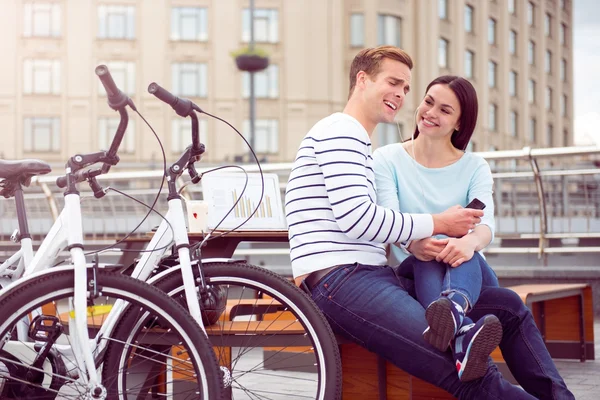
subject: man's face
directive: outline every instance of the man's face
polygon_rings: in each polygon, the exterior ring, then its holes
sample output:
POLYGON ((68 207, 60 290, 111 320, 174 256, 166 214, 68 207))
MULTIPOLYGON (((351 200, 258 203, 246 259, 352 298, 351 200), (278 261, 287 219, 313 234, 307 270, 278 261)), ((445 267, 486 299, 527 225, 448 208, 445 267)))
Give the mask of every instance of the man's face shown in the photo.
POLYGON ((381 62, 379 74, 372 76, 364 75, 363 98, 365 109, 370 120, 376 124, 382 122, 391 124, 394 120, 395 116, 402 106, 406 95, 410 89, 411 71, 407 65, 398 61, 386 58, 381 62))

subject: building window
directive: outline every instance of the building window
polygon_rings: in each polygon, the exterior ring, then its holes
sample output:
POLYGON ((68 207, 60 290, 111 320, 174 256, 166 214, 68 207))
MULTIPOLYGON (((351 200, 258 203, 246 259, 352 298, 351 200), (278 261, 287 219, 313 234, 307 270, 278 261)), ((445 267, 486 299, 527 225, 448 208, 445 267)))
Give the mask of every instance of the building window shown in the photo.
POLYGON ((544 30, 545 34, 547 37, 551 37, 551 22, 552 18, 550 14, 546 13, 545 16, 544 30))
POLYGON ((207 41, 208 37, 207 18, 207 9, 199 7, 173 7, 171 14, 171 40, 176 41, 207 41))
MULTIPOLYGON (((266 70, 254 73, 255 85, 255 98, 279 98, 279 93, 278 86, 279 80, 279 69, 277 64, 271 64, 266 70)), ((250 98, 250 73, 244 72, 242 76, 243 82, 243 92, 242 94, 244 98, 250 98)))
POLYGON ((496 45, 496 20, 492 18, 489 18, 488 23, 488 43, 492 45, 496 45))
POLYGON ((401 132, 403 127, 401 124, 400 126, 395 123, 380 123, 377 127, 377 133, 378 143, 380 147, 390 144, 397 143, 399 142, 402 136, 401 132))
POLYGON ((509 92, 510 96, 514 97, 517 96, 517 72, 516 72, 512 70, 510 71, 509 72, 509 92))
MULTIPOLYGON (((275 43, 279 42, 278 33, 278 10, 276 9, 254 8, 254 42, 271 43, 275 43)), ((242 16, 243 21, 242 32, 242 42, 250 42, 250 26, 251 22, 250 13, 250 9, 244 8, 242 16)))
POLYGON ((378 17, 378 45, 393 45, 391 46, 401 47, 401 18, 396 16, 388 15, 384 15, 380 14, 378 17))
POLYGON ((529 142, 534 143, 535 143, 536 139, 536 119, 532 117, 532 118, 529 119, 529 134, 528 138, 529 142))
POLYGON ((552 88, 548 87, 546 87, 545 98, 545 106, 546 110, 551 110, 552 108, 552 101, 553 93, 552 88))
POLYGON ((528 100, 530 104, 534 104, 536 100, 535 91, 536 93, 536 83, 533 79, 529 79, 528 84, 528 100))
POLYGON ((448 0, 438 0, 438 14, 439 18, 444 20, 448 19, 448 0))
POLYGON ((473 74, 474 56, 475 56, 473 51, 467 50, 465 53, 465 77, 469 78, 473 78, 473 74))
POLYGON ((552 71, 551 64, 552 66, 552 54, 550 50, 546 50, 545 57, 545 72, 550 74, 552 71))
POLYGON ((529 2, 527 4, 527 21, 530 26, 534 26, 535 24, 535 16, 534 18, 535 11, 535 7, 533 3, 529 2))
MULTIPOLYGON (((120 118, 116 117, 103 117, 98 119, 98 143, 99 149, 108 150, 111 144, 120 122, 120 118)), ((135 139, 135 120, 130 119, 120 147, 119 148, 119 152, 128 153, 134 153, 136 148, 135 139)))
POLYGON ((473 32, 473 14, 474 10, 472 6, 466 4, 465 9, 464 24, 466 33, 467 32, 473 32))
POLYGON ((554 147, 553 142, 553 126, 552 124, 548 124, 547 127, 546 137, 546 141, 547 147, 554 147))
POLYGON ((60 118, 56 117, 29 117, 24 119, 24 152, 60 152, 60 138, 61 134, 60 129, 60 118))
POLYGON ((61 65, 59 60, 24 60, 24 94, 51 94, 53 95, 60 94, 61 76, 61 65))
POLYGON ((131 40, 135 38, 135 6, 107 5, 98 5, 98 38, 105 39, 122 39, 131 40))
POLYGON ((350 17, 350 45, 353 47, 357 47, 364 46, 364 14, 352 14, 350 17))
POLYGON ((207 65, 203 63, 176 63, 172 65, 172 89, 174 94, 178 96, 191 97, 207 97, 207 65))
POLYGON ((563 146, 567 147, 568 145, 569 147, 569 134, 567 129, 563 130, 563 146))
POLYGON ((535 42, 531 41, 529 41, 528 46, 528 62, 530 65, 534 65, 535 63, 535 42))
POLYGON ((24 6, 24 37, 61 37, 61 8, 59 3, 26 3, 24 6))
POLYGON ((496 86, 496 80, 497 66, 496 62, 492 61, 488 61, 488 84, 490 88, 495 88, 496 86))
POLYGON ((509 14, 513 14, 513 16, 516 12, 515 5, 515 0, 508 0, 508 10, 509 14))
POLYGON ((560 26, 560 30, 559 34, 560 44, 562 45, 566 45, 567 41, 566 34, 567 29, 566 25, 561 23, 560 26))
POLYGON ((448 68, 449 63, 448 62, 448 50, 449 44, 448 40, 441 38, 439 39, 438 48, 438 64, 440 68, 448 68))
POLYGON ((516 111, 511 111, 509 114, 509 132, 512 137, 517 137, 518 132, 517 128, 518 124, 518 115, 516 111))
POLYGON ((490 131, 496 131, 497 129, 497 105, 493 103, 489 103, 488 127, 490 131))
MULTIPOLYGON (((255 153, 270 154, 278 153, 278 138, 279 134, 278 129, 278 121, 270 119, 260 119, 255 121, 255 137, 253 141, 254 147, 255 153)), ((250 121, 245 119, 243 128, 244 137, 250 142, 250 121)))
POLYGON ((517 52, 517 32, 513 30, 510 30, 509 37, 509 43, 508 45, 510 54, 515 55, 517 52))
MULTIPOLYGON (((187 119, 179 118, 173 118, 171 126, 171 152, 177 154, 181 154, 186 148, 192 144, 191 121, 187 119)), ((207 144, 207 123, 206 119, 199 118, 198 123, 199 137, 200 143, 207 144)))
MULTIPOLYGON (((105 64, 108 68, 115 82, 116 86, 126 94, 131 96, 135 94, 136 87, 135 70, 135 62, 117 61, 113 61, 111 62, 100 62, 100 64, 105 64)), ((106 91, 100 81, 98 81, 98 91, 101 96, 106 96, 106 91)))
POLYGON ((560 69, 560 77, 561 81, 565 82, 566 81, 567 69, 567 61, 564 59, 561 60, 560 69))
POLYGON ((567 95, 563 94, 561 97, 561 116, 566 117, 567 115, 567 106, 568 102, 567 95))

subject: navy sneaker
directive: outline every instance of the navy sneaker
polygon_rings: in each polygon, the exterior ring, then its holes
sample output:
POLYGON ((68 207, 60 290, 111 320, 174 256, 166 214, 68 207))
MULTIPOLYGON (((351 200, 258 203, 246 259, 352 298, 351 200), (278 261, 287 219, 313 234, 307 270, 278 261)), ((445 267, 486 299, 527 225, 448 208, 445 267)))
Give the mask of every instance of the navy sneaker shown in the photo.
POLYGON ((465 382, 481 378, 485 375, 489 364, 488 358, 491 353, 499 344, 502 338, 502 327, 500 322, 496 316, 492 315, 486 315, 474 324, 469 324, 459 329, 453 344, 453 353, 458 374, 460 380, 465 382))
POLYGON ((440 297, 429 305, 426 310, 425 315, 427 321, 429 325, 423 334, 424 339, 435 348, 441 351, 446 351, 451 341, 455 336, 462 325, 464 318, 464 312, 461 306, 446 297, 440 297))

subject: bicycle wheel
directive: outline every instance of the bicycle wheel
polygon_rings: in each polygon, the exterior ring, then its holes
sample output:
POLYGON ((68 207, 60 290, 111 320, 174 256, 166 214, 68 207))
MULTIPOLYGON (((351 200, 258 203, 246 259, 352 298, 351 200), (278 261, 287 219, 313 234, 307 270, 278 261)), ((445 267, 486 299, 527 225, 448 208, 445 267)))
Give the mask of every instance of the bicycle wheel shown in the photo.
POLYGON ((93 338, 117 300, 126 301, 129 325, 126 334, 122 329, 107 336, 96 338, 94 351, 97 367, 102 365, 101 386, 97 388, 96 397, 92 397, 92 390, 79 379, 83 373, 78 369, 73 352, 73 340, 69 335, 69 320, 74 284, 73 268, 60 268, 27 279, 11 289, 0 298, 0 347, 0 399, 75 399, 100 398, 117 399, 158 397, 182 399, 220 399, 222 386, 218 364, 209 342, 198 325, 183 307, 155 288, 143 282, 118 274, 101 270, 96 271, 96 282, 99 292, 97 297, 88 297, 88 327, 93 338), (23 324, 27 334, 23 337, 23 324), (16 332, 21 332, 15 341, 16 332))
MULTIPOLYGON (((339 351, 335 338, 324 316, 307 295, 283 277, 265 269, 243 263, 207 263, 202 264, 203 275, 210 289, 209 293, 200 293, 202 311, 208 335, 215 350, 220 365, 229 371, 231 382, 225 391, 230 399, 280 399, 309 398, 323 400, 333 400, 341 398, 341 367, 339 351)), ((154 283, 160 289, 181 302, 186 303, 181 274, 176 270, 154 283)), ((198 276, 198 269, 193 272, 198 276)))

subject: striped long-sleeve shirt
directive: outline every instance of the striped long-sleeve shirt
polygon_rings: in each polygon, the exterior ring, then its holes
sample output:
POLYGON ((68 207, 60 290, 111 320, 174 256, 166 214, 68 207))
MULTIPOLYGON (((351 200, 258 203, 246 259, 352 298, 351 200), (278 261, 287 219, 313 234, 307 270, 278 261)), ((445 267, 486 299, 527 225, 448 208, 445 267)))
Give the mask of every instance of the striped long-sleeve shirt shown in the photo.
POLYGON ((292 168, 286 190, 285 207, 289 235, 291 260, 294 277, 336 265, 356 263, 379 265, 386 265, 385 244, 429 237, 433 231, 433 220, 430 214, 408 214, 384 208, 376 204, 376 196, 370 138, 363 126, 355 119, 347 114, 336 113, 321 120, 310 130, 302 141, 292 168))

